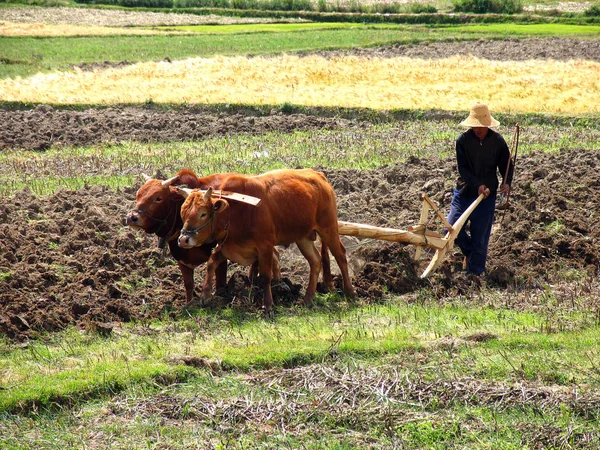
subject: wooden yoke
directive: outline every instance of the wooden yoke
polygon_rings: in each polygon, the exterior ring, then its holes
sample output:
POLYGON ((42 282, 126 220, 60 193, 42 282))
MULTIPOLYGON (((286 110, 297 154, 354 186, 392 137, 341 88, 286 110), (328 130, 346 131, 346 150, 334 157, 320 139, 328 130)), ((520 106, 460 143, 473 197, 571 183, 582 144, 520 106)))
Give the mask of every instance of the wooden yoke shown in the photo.
MULTIPOLYGON (((241 194, 233 192, 216 189, 212 191, 211 197, 225 198, 226 199, 234 200, 256 206, 261 202, 261 199, 259 198, 244 194, 241 194)), ((205 193, 206 191, 199 189, 200 192, 205 193)))
POLYGON ((340 235, 349 235, 388 241, 409 243, 417 246, 415 259, 420 259, 423 246, 435 249, 436 253, 423 273, 420 278, 425 278, 435 271, 443 260, 448 250, 452 249, 455 240, 470 215, 483 199, 484 195, 480 195, 459 218, 454 225, 450 225, 431 199, 423 194, 423 202, 419 224, 406 230, 378 227, 341 221, 337 221, 340 235), (448 230, 445 236, 427 229, 429 211, 433 211, 444 227, 448 230))
MULTIPOLYGON (((218 198, 224 198, 230 200, 234 200, 239 202, 248 204, 254 206, 258 206, 262 199, 244 194, 228 191, 219 190, 219 189, 214 190, 210 189, 211 191, 211 197, 218 198)), ((197 189, 192 189, 182 186, 177 186, 177 190, 186 198, 193 192, 198 192, 202 193, 202 195, 206 194, 207 190, 197 189)))

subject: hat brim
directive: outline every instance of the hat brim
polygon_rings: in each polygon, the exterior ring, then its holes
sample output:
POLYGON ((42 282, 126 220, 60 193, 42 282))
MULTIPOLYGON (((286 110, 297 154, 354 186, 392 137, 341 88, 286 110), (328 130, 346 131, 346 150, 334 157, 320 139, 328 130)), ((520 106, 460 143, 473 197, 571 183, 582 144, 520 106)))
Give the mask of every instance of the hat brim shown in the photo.
POLYGON ((500 124, 497 120, 490 116, 491 121, 489 122, 491 123, 482 123, 478 120, 473 117, 469 117, 459 124, 462 126, 469 127, 486 127, 490 128, 495 127, 500 125, 500 124))

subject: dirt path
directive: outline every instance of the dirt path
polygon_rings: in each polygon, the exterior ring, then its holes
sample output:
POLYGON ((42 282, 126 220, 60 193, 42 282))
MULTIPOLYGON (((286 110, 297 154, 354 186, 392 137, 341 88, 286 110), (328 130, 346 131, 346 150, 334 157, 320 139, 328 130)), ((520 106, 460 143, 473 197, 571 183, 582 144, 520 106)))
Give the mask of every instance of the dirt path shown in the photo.
POLYGON ((507 38, 502 40, 481 40, 465 42, 437 42, 428 44, 410 45, 395 45, 364 49, 354 49, 348 52, 324 52, 320 54, 334 56, 342 54, 350 54, 361 56, 394 57, 403 56, 414 58, 438 59, 456 55, 471 55, 483 59, 503 61, 521 61, 533 59, 551 59, 564 61, 580 59, 600 61, 600 39, 545 38, 525 39, 507 38))

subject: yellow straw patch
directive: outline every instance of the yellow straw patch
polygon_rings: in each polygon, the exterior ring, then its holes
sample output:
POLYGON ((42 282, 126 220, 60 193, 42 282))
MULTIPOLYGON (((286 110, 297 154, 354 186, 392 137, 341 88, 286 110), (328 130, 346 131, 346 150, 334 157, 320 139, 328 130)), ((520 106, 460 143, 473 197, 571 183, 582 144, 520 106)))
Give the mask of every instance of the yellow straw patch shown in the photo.
POLYGON ((81 71, 38 75, 26 79, 0 80, 0 100, 28 102, 106 104, 125 103, 141 103, 147 101, 175 103, 202 103, 281 104, 287 102, 300 105, 346 107, 361 107, 379 109, 429 109, 462 110, 475 99, 487 102, 497 111, 545 112, 552 113, 600 113, 600 63, 580 60, 565 62, 550 60, 534 60, 521 62, 492 61, 469 57, 455 57, 439 60, 392 58, 339 57, 330 60, 319 56, 304 57, 283 55, 276 57, 228 57, 198 58, 179 61, 142 63, 123 68, 88 72, 81 71))
POLYGON ((61 37, 84 36, 135 35, 180 34, 183 32, 175 31, 151 30, 134 28, 118 27, 94 26, 85 26, 65 24, 24 23, 0 22, 0 36, 15 37, 61 37))

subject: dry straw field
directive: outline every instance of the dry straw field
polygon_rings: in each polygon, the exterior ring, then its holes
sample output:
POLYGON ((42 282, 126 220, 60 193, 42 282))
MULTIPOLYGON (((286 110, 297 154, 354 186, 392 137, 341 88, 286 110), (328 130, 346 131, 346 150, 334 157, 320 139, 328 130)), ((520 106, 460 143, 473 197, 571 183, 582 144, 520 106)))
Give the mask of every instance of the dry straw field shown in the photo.
POLYGON ((4 36, 15 37, 20 36, 43 37, 51 37, 92 36, 123 35, 145 35, 168 34, 182 34, 179 31, 153 30, 137 28, 126 28, 102 26, 90 26, 70 24, 23 23, 4 22, 0 22, 0 36, 4 36))
MULTIPOLYGON (((212 15, 172 14, 164 13, 111 10, 64 8, 35 8, 15 7, 5 8, 0 12, 0 36, 17 37, 57 37, 88 36, 131 35, 188 34, 183 31, 158 29, 149 27, 164 26, 193 25, 267 23, 276 20, 261 18, 241 18, 212 15)), ((285 22, 294 22, 297 20, 285 20, 285 22)))
POLYGON ((174 14, 131 10, 127 11, 119 10, 69 8, 55 7, 50 8, 40 7, 34 8, 20 7, 2 8, 0 15, 0 23, 25 24, 66 25, 82 25, 87 28, 100 26, 109 27, 114 31, 118 27, 128 27, 143 26, 147 27, 160 26, 247 23, 263 23, 272 21, 271 19, 261 18, 241 18, 212 15, 174 14))
POLYGON ((141 63, 121 68, 93 71, 76 70, 69 72, 41 74, 25 79, 5 79, 0 81, 1 100, 58 104, 103 104, 156 102, 209 104, 214 103, 275 104, 290 103, 310 106, 357 107, 380 109, 409 108, 458 110, 476 98, 493 103, 497 110, 524 112, 532 111, 575 114, 600 112, 600 104, 596 101, 600 96, 600 63, 589 61, 532 60, 528 61, 495 61, 459 56, 438 60, 344 56, 330 59, 316 55, 304 56, 281 55, 276 57, 228 57, 196 58, 179 61, 141 63))

